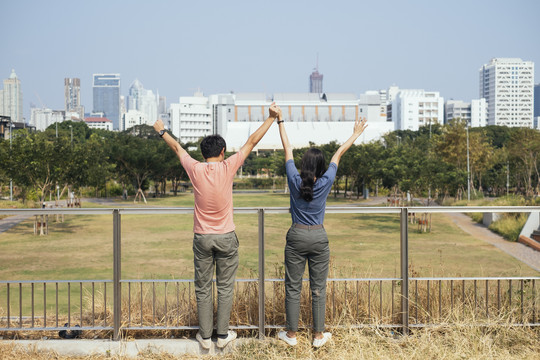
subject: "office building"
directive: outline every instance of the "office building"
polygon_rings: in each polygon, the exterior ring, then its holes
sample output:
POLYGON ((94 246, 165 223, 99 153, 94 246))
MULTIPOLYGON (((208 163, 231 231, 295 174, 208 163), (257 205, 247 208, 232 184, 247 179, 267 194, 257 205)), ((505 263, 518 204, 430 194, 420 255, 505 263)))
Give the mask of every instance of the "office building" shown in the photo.
POLYGON ((15 70, 12 70, 9 78, 3 80, 3 88, 0 92, 0 115, 6 116, 10 117, 13 123, 20 123, 24 122, 23 113, 23 96, 20 79, 16 76, 15 70))
POLYGON ((530 61, 524 61, 518 58, 493 58, 489 63, 482 66, 479 71, 480 81, 480 98, 485 98, 488 106, 487 116, 488 118, 488 125, 502 125, 510 127, 533 127, 533 99, 534 63, 530 61))
POLYGON ((78 114, 78 119, 84 119, 84 108, 81 104, 80 85, 80 78, 64 78, 64 90, 65 112, 73 114, 74 113, 78 114))
POLYGON ((121 113, 120 94, 120 74, 93 74, 93 113, 102 112, 106 118, 112 121, 113 125, 113 130, 119 130, 120 128, 121 113))
POLYGON ((439 92, 430 91, 426 91, 422 89, 397 89, 393 89, 391 105, 388 116, 394 124, 396 130, 410 130, 417 131, 420 127, 438 123, 442 124, 444 120, 444 99, 440 96, 439 92))
POLYGON ((201 92, 196 92, 192 97, 179 97, 179 103, 170 104, 170 131, 183 143, 192 142, 196 142, 201 138, 214 133, 213 130, 212 107, 208 100, 201 92))

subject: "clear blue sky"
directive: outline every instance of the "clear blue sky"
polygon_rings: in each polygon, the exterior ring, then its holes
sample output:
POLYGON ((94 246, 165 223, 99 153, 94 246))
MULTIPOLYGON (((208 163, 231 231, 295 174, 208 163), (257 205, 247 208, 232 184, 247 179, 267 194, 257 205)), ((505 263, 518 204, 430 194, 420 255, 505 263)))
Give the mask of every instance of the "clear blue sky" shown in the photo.
POLYGON ((25 115, 28 122, 30 102, 40 106, 37 93, 47 107, 63 110, 63 77, 80 77, 82 100, 87 112, 92 110, 92 73, 121 73, 123 96, 136 77, 146 87, 167 96, 167 103, 177 102, 179 96, 190 96, 199 86, 205 94, 225 92, 308 92, 309 77, 319 53, 319 71, 324 74, 324 91, 362 93, 367 90, 384 89, 393 84, 403 88, 420 88, 441 92, 442 97, 467 100, 478 97, 478 68, 494 57, 517 57, 535 62, 538 73, 540 64, 540 1, 530 0, 503 1, 499 0, 439 1, 434 0, 384 1, 213 1, 133 1, 103 0, 81 1, 1 0, 2 36, 0 63, 0 79, 7 78, 14 67, 22 83, 25 115))

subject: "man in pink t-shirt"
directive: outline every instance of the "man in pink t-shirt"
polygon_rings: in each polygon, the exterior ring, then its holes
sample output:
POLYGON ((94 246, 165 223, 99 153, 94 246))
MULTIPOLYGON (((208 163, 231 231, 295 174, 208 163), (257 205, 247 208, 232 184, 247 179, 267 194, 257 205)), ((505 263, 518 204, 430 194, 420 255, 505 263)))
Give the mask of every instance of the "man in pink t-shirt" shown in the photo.
POLYGON ((196 336, 203 348, 209 349, 211 345, 211 337, 213 329, 212 281, 215 265, 218 296, 217 323, 217 346, 222 348, 236 338, 236 332, 229 330, 230 311, 232 307, 235 277, 238 266, 238 241, 233 220, 232 183, 236 172, 253 149, 266 133, 277 116, 278 108, 273 102, 269 109, 269 116, 264 122, 248 139, 240 151, 225 160, 226 142, 220 135, 205 136, 200 145, 205 162, 195 160, 165 131, 163 122, 159 120, 154 124, 154 128, 176 154, 191 180, 195 199, 193 253, 194 251, 195 289, 198 309, 199 331, 196 336))

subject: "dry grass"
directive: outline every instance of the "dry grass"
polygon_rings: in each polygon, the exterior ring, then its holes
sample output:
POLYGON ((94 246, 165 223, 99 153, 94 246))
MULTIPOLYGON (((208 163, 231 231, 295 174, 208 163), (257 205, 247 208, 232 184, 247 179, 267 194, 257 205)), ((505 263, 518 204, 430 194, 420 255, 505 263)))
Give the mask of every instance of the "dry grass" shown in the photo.
MULTIPOLYGON (((299 345, 292 348, 276 340, 274 333, 264 341, 253 340, 238 346, 232 353, 218 356, 204 356, 205 359, 219 358, 228 360, 245 359, 272 359, 276 360, 289 359, 416 359, 536 359, 540 354, 539 329, 524 327, 508 327, 493 323, 482 327, 459 324, 416 330, 408 336, 402 336, 391 331, 378 329, 350 329, 333 331, 333 339, 323 348, 316 350, 311 347, 311 334, 307 332, 299 332, 299 345)), ((63 356, 56 353, 18 347, 15 343, 0 343, 0 359, 42 360, 47 359, 124 359, 124 356, 91 355, 81 357, 63 356)), ((139 355, 138 359, 174 359, 179 358, 170 354, 145 352, 139 355)), ((186 355, 181 359, 196 359, 202 357, 186 355)))

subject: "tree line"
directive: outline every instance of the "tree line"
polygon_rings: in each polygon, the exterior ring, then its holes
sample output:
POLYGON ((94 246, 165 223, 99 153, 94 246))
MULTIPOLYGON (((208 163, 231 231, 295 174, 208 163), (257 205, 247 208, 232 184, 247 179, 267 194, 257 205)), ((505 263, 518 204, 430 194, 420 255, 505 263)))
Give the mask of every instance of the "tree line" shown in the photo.
MULTIPOLYGON (((509 191, 529 197, 540 195, 540 132, 532 129, 491 126, 480 128, 468 128, 465 121, 456 119, 445 125, 435 124, 423 127, 417 131, 401 130, 388 133, 379 140, 364 144, 353 145, 340 161, 334 193, 347 192, 360 196, 364 188, 374 191, 383 188, 396 194, 409 192, 416 196, 430 196, 435 198, 462 197, 469 185, 473 196, 486 193, 496 196, 505 194, 509 191)), ((0 182, 4 198, 9 179, 13 180, 17 198, 24 200, 32 196, 42 202, 48 197, 62 196, 68 191, 78 191, 91 188, 99 197, 111 182, 142 197, 152 184, 156 193, 164 194, 169 183, 174 194, 189 179, 173 153, 150 126, 140 125, 123 132, 89 129, 85 123, 68 121, 51 126, 45 131, 32 133, 25 130, 15 131, 11 143, 8 139, 0 140, 0 182)), ((243 175, 265 174, 271 177, 285 177, 284 155, 282 150, 253 152, 246 160, 242 170, 243 175)), ((340 145, 335 142, 319 146, 328 161, 340 145)), ((195 159, 202 160, 197 143, 182 144, 195 159)), ((295 163, 298 167, 305 148, 294 150, 295 163)))

